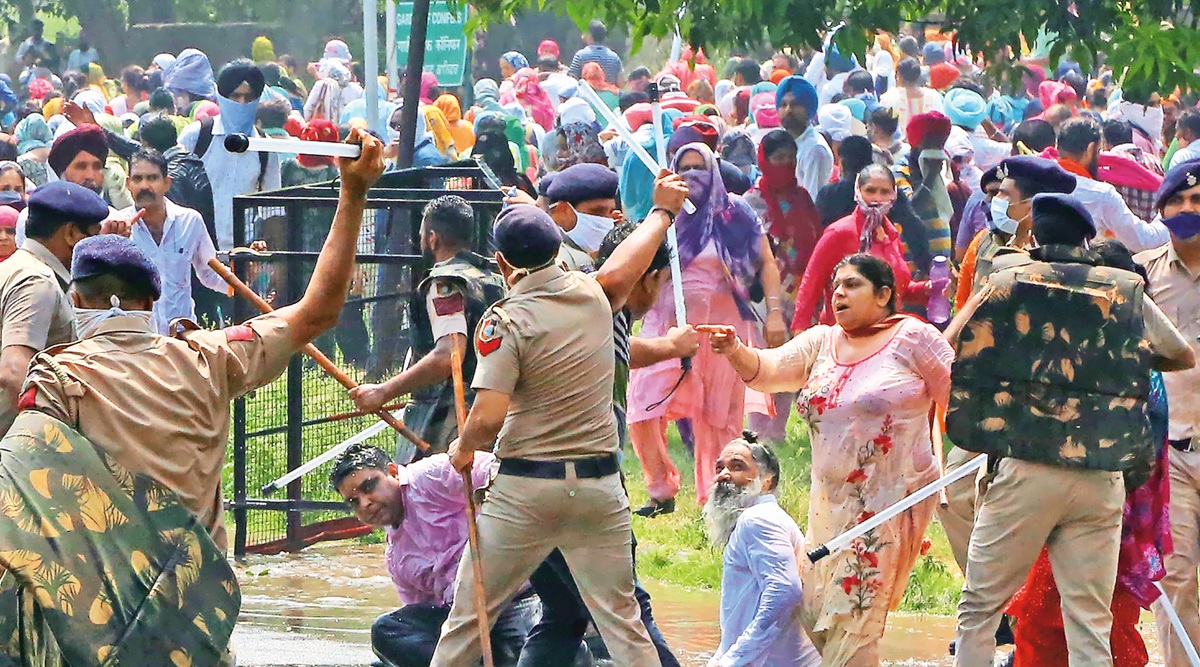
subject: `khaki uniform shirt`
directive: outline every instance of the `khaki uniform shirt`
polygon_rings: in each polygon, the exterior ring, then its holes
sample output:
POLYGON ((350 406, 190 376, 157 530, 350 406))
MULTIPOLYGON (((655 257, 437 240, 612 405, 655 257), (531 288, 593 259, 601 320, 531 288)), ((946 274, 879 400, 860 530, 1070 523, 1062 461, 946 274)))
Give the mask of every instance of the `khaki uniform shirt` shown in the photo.
POLYGON ((556 264, 561 268, 567 271, 574 271, 593 272, 595 262, 589 254, 575 246, 574 243, 564 236, 559 252, 556 258, 556 264))
MULTIPOLYGON (((29 239, 8 259, 0 263, 0 348, 11 346, 22 346, 38 351, 75 340, 73 309, 66 294, 66 289, 70 282, 70 273, 57 258, 39 242, 29 239)), ((9 412, 8 406, 1 406, 0 411, 0 423, 9 423, 15 415, 9 412)))
POLYGON ((619 444, 613 415, 614 351, 611 306, 599 283, 589 275, 552 266, 523 277, 510 291, 510 295, 493 306, 481 321, 475 336, 478 363, 472 386, 477 390, 494 390, 511 396, 507 417, 499 435, 496 453, 499 458, 517 457, 544 460, 558 460, 616 453, 619 444))
POLYGON ((291 355, 299 349, 286 322, 278 316, 266 315, 220 331, 195 330, 171 339, 154 333, 142 319, 122 315, 105 320, 89 339, 48 352, 68 376, 65 384, 42 357, 34 358, 22 395, 22 406, 34 408, 77 428, 80 433, 130 471, 144 473, 172 489, 209 530, 218 548, 227 549, 227 538, 223 524, 222 475, 229 430, 231 400, 274 380, 284 371, 291 355))
MULTIPOLYGON (((1200 275, 1191 274, 1174 250, 1171 243, 1138 254, 1134 259, 1146 268, 1149 280, 1147 293, 1174 324, 1199 356, 1200 344, 1196 341, 1200 333, 1200 275)), ((1200 438, 1200 367, 1185 371, 1163 373, 1163 380, 1167 390, 1170 416, 1169 439, 1200 438)))

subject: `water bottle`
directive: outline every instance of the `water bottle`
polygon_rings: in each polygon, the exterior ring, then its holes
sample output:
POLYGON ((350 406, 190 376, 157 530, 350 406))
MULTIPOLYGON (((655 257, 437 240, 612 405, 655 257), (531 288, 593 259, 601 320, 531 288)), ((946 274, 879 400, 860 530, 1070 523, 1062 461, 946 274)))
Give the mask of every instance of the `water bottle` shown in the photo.
POLYGON ((950 315, 950 305, 947 290, 951 276, 948 258, 943 255, 937 255, 933 258, 929 275, 931 283, 931 291, 927 306, 927 314, 929 321, 935 324, 942 324, 948 322, 950 315))

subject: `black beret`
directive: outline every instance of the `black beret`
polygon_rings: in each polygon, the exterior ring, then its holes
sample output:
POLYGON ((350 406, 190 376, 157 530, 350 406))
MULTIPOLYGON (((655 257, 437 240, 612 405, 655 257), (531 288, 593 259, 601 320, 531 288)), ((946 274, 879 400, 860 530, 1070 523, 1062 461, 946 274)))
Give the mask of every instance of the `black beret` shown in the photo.
POLYGON ((1041 193, 1062 193, 1067 194, 1073 192, 1077 183, 1076 177, 1065 170, 1054 161, 1036 156, 1016 156, 1005 159, 998 168, 997 176, 1002 179, 1009 178, 1022 180, 1033 185, 1035 191, 1023 193, 1026 197, 1041 193))
POLYGON ((557 256, 561 244, 562 234, 560 229, 546 212, 536 206, 516 204, 504 209, 496 219, 494 229, 494 237, 497 249, 511 265, 517 268, 533 269, 549 263, 557 256))
POLYGON ((157 300, 161 294, 161 281, 158 269, 148 256, 131 240, 115 234, 103 234, 83 239, 74 247, 71 268, 72 281, 107 275, 118 277, 130 285, 149 289, 157 300))
POLYGON ((980 187, 982 188, 993 182, 999 183, 1003 180, 999 175, 1000 165, 996 165, 983 172, 980 181, 980 187))
POLYGON ((548 192, 558 173, 559 172, 551 172, 542 177, 537 186, 537 192, 540 197, 548 197, 548 192))
POLYGON ((37 188, 30 196, 28 202, 30 220, 47 221, 65 221, 87 226, 103 222, 109 215, 109 207, 99 195, 83 186, 61 180, 52 182, 37 188))
POLYGON ((1096 233, 1095 223, 1091 215, 1083 204, 1073 196, 1056 193, 1044 193, 1035 195, 1032 199, 1031 212, 1035 236, 1037 236, 1039 227, 1054 225, 1061 227, 1073 227, 1080 231, 1088 238, 1094 237, 1096 233))
POLYGON ((546 188, 546 193, 551 203, 564 201, 573 205, 586 201, 600 199, 614 199, 618 197, 619 178, 617 174, 603 165, 588 163, 574 165, 558 173, 551 184, 546 188))
POLYGON ((1180 163, 1171 168, 1166 174, 1162 183, 1156 194, 1155 207, 1161 211, 1167 200, 1177 193, 1200 184, 1200 157, 1180 163))

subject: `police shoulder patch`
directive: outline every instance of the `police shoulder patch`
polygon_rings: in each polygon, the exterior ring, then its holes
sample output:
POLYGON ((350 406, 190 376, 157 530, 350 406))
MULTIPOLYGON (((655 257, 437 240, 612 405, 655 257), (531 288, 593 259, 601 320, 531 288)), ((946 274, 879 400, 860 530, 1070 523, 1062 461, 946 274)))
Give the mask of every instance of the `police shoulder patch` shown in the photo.
POLYGON ((477 327, 475 344, 478 356, 485 357, 499 349, 503 336, 503 314, 494 309, 486 314, 477 327))
POLYGON ((231 342, 248 341, 254 340, 255 335, 253 329, 246 325, 238 325, 225 328, 224 330, 227 341, 231 342))

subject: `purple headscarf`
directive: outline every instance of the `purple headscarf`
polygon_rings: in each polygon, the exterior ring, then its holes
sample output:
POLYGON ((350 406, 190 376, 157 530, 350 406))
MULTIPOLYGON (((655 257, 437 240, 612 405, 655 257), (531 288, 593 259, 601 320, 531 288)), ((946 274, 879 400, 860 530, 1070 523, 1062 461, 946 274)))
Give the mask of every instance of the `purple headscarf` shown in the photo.
POLYGON ((683 156, 689 152, 697 152, 704 158, 707 169, 688 171, 683 176, 689 187, 689 198, 696 207, 696 213, 681 213, 676 220, 681 265, 686 267, 702 252, 709 242, 713 242, 719 256, 737 283, 735 293, 740 311, 745 318, 753 319, 745 294, 759 271, 761 242, 764 233, 761 222, 751 207, 741 197, 727 193, 713 152, 704 143, 691 143, 680 148, 672 164, 672 171, 677 172, 683 156))

